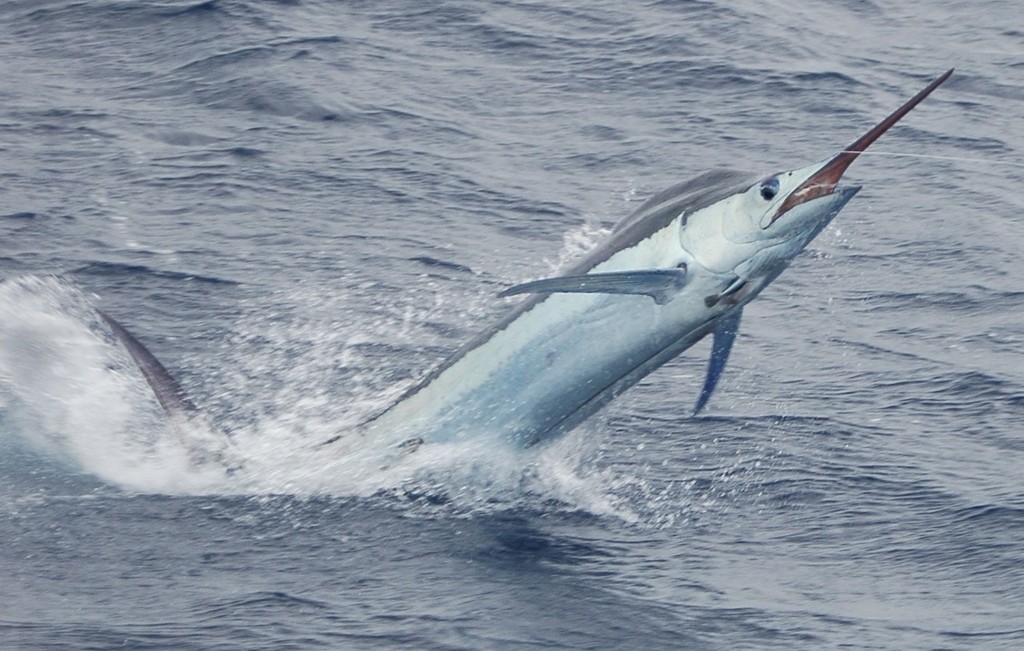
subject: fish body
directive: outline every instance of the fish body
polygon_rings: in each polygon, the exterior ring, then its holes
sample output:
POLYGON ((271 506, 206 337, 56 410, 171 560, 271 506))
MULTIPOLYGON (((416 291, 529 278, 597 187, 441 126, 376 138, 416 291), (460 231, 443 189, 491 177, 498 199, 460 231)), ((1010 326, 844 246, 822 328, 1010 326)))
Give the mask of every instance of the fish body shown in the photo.
MULTIPOLYGON (((324 449, 342 450, 369 437, 409 451, 429 442, 476 441, 524 449, 566 433, 647 375, 710 334, 713 338, 711 354, 694 412, 699 412, 708 402, 725 367, 742 319, 742 312, 832 220, 861 188, 839 185, 842 175, 862 152, 947 79, 954 72, 950 69, 847 147, 817 163, 765 176, 726 170, 708 172, 657 194, 616 226, 609 237, 563 275, 520 283, 500 295, 527 297, 408 390, 394 404, 356 429, 319 444, 324 449)), ((169 416, 195 419, 195 405, 158 360, 121 325, 104 313, 103 318, 135 359, 169 416)))

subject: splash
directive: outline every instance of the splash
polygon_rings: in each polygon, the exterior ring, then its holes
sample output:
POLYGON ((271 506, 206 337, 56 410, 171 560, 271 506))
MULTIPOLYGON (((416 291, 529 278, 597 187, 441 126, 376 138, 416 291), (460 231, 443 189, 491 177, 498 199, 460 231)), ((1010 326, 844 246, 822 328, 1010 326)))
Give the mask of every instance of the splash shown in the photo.
POLYGON ((589 220, 582 225, 564 234, 562 247, 554 260, 546 259, 549 270, 553 275, 567 268, 605 239, 610 235, 611 229, 605 227, 593 220, 589 220))
MULTIPOLYGON (((248 346, 221 349, 217 367, 235 368, 244 356, 254 360, 246 371, 263 368, 268 376, 283 372, 285 381, 271 385, 261 382, 239 393, 264 406, 243 417, 238 404, 218 424, 230 426, 230 446, 198 463, 196 449, 215 450, 220 433, 205 423, 169 423, 132 362, 97 318, 92 299, 64 280, 51 277, 23 277, 0 284, 0 435, 66 466, 70 472, 83 472, 128 491, 168 494, 335 496, 366 497, 385 493, 445 505, 461 513, 556 501, 588 512, 631 517, 605 495, 606 476, 586 467, 589 447, 582 435, 570 436, 536 451, 499 450, 471 442, 423 445, 413 455, 390 446, 354 437, 355 424, 392 398, 364 379, 377 360, 362 347, 371 337, 365 330, 348 331, 336 323, 326 329, 316 316, 338 313, 324 307, 303 311, 303 319, 285 319, 260 333, 261 355, 248 346), (353 443, 332 453, 320 443, 338 434, 353 437, 353 443), (347 391, 336 392, 338 380, 326 372, 339 362, 345 364, 347 391), (310 343, 309 349, 296 358, 295 341, 310 343)), ((374 325, 388 331, 409 329, 408 310, 401 308, 395 322, 374 325)), ((226 373, 213 373, 218 383, 226 381, 226 373)), ((220 386, 224 394, 234 393, 229 385, 220 386)), ((261 329, 250 320, 247 327, 261 329)))
MULTIPOLYGON (((0 284, 0 441, 15 439, 38 454, 126 491, 158 494, 367 498, 385 495, 407 506, 409 514, 475 514, 524 509, 579 511, 645 526, 669 526, 688 517, 696 491, 690 485, 645 478, 651 471, 631 461, 622 465, 623 448, 607 439, 634 440, 638 432, 610 432, 600 418, 551 443, 525 451, 473 442, 427 443, 412 453, 357 434, 358 424, 389 403, 414 378, 394 371, 438 333, 425 332, 423 324, 443 323, 453 306, 440 298, 410 317, 410 306, 395 302, 386 313, 352 306, 357 297, 315 285, 262 298, 220 348, 198 360, 172 360, 171 367, 202 366, 203 375, 190 378, 194 398, 205 407, 216 427, 203 422, 169 423, 134 364, 96 315, 92 299, 59 278, 25 277, 0 284), (341 436, 341 446, 323 446, 324 441, 341 436), (231 442, 221 450, 226 432, 231 442)), ((568 234, 558 265, 569 263, 577 250, 602 234, 598 227, 585 226, 568 234)), ((456 322, 481 322, 472 305, 458 300, 456 322)))
MULTIPOLYGON (((0 388, 5 406, 2 435, 80 471, 91 474, 108 482, 150 491, 181 484, 187 459, 183 449, 170 443, 164 422, 124 355, 102 335, 87 296, 58 278, 24 277, 0 283, 0 388)), ((193 487, 209 480, 202 475, 184 477, 193 487)))

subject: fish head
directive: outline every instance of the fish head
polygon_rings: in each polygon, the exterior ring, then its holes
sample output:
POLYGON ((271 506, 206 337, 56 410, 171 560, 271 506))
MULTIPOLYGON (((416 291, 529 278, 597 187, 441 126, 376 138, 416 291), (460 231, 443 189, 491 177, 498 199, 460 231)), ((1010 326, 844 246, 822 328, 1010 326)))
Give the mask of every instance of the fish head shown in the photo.
POLYGON ((799 241, 818 233, 859 190, 861 186, 840 185, 833 183, 828 188, 814 181, 828 165, 830 159, 804 167, 773 174, 763 178, 730 199, 731 206, 722 211, 722 232, 725 239, 732 243, 741 244, 762 243, 769 246, 775 246, 784 241, 799 241))
POLYGON ((860 186, 839 184, 845 172, 861 153, 948 78, 953 71, 949 70, 843 150, 816 163, 765 177, 738 194, 728 198, 722 210, 717 211, 721 221, 721 235, 727 242, 733 260, 720 260, 717 268, 731 267, 743 278, 772 274, 779 264, 788 262, 807 246, 831 221, 854 195, 860 190, 860 186))

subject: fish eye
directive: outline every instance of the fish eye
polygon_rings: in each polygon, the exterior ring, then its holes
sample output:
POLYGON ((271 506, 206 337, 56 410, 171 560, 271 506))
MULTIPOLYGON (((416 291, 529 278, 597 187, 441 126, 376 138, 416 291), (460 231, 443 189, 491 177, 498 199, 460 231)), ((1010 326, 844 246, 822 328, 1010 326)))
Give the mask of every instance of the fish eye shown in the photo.
POLYGON ((769 201, 773 199, 778 193, 780 185, 778 179, 775 177, 770 177, 762 182, 760 186, 760 195, 764 200, 769 201))

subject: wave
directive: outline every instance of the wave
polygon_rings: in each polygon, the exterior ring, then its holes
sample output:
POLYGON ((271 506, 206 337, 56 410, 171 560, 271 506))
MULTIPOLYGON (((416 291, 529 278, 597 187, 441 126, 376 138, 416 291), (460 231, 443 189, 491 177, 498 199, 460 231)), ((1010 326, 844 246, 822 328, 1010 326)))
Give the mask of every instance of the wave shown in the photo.
POLYGON ((235 286, 241 283, 229 279, 182 272, 157 269, 144 265, 99 261, 93 261, 75 269, 71 273, 89 276, 113 276, 142 275, 165 279, 189 281, 219 285, 235 286))

